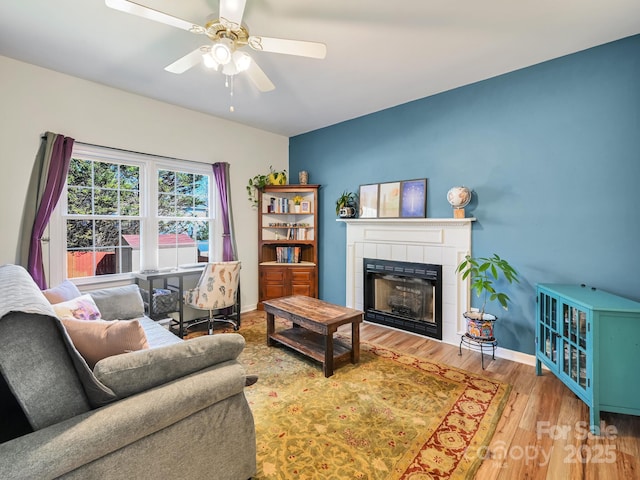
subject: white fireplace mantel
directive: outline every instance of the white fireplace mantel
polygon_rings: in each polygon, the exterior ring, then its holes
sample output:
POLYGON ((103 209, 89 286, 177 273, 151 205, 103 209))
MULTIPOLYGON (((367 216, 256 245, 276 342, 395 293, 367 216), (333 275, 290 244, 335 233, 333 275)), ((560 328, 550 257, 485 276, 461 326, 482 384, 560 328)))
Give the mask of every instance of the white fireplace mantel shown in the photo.
POLYGON ((347 260, 346 271, 346 306, 363 310, 363 258, 374 258, 388 260, 442 265, 442 299, 443 341, 456 345, 460 342, 460 335, 466 328, 462 314, 470 305, 468 280, 463 281, 455 272, 457 266, 467 254, 471 254, 471 226, 475 218, 360 218, 356 219, 337 219, 347 224, 346 253, 347 260))
POLYGON ((473 217, 468 218, 340 218, 336 219, 337 222, 341 222, 349 224, 441 224, 453 224, 468 225, 477 219, 473 217))

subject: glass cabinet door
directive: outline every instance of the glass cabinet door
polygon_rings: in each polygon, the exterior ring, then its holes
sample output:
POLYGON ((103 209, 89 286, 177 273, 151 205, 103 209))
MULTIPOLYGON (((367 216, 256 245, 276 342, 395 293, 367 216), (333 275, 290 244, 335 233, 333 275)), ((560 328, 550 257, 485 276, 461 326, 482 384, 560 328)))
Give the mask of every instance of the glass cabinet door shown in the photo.
POLYGON ((540 292, 539 303, 539 312, 540 318, 538 336, 538 349, 541 354, 553 363, 557 363, 558 334, 557 329, 557 299, 540 292))
POLYGON ((561 346, 562 356, 562 372, 572 380, 577 386, 586 391, 590 386, 588 381, 587 362, 587 334, 588 330, 587 323, 588 317, 586 312, 577 307, 562 303, 562 325, 563 325, 561 346))

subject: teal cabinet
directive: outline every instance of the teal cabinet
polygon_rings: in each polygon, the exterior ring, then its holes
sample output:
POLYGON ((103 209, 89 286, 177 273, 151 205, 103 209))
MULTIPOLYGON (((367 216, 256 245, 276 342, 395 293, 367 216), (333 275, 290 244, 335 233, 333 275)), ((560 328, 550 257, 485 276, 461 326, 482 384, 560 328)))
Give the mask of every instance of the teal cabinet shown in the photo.
POLYGON ((640 415, 640 384, 639 380, 640 346, 640 303, 586 286, 554 284, 539 284, 537 288, 536 373, 541 376, 543 364, 589 406, 591 431, 599 433, 600 411, 640 415))

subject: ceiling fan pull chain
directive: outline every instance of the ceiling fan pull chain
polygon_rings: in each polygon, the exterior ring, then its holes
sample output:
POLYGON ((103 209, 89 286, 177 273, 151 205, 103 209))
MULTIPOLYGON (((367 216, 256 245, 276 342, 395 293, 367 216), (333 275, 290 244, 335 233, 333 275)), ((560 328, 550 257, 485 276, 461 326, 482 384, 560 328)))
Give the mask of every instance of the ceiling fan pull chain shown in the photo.
MULTIPOLYGON (((234 76, 232 75, 227 75, 226 77, 225 86, 229 88, 230 88, 230 96, 231 100, 233 99, 234 81, 234 76)), ((229 111, 233 113, 235 109, 234 108, 232 100, 229 107, 229 111)))

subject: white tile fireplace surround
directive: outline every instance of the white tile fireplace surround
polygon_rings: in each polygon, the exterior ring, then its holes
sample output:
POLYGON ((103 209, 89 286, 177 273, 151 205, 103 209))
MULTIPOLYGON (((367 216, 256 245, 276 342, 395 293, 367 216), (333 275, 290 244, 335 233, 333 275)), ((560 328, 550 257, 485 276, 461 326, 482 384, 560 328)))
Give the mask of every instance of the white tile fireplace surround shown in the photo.
POLYGON ((411 219, 338 219, 347 225, 346 306, 363 310, 363 258, 373 258, 377 259, 442 265, 442 300, 443 342, 459 345, 460 335, 466 328, 462 314, 470 307, 468 280, 463 282, 454 271, 466 254, 471 253, 471 225, 475 218, 453 219, 433 219, 429 218, 411 219))

